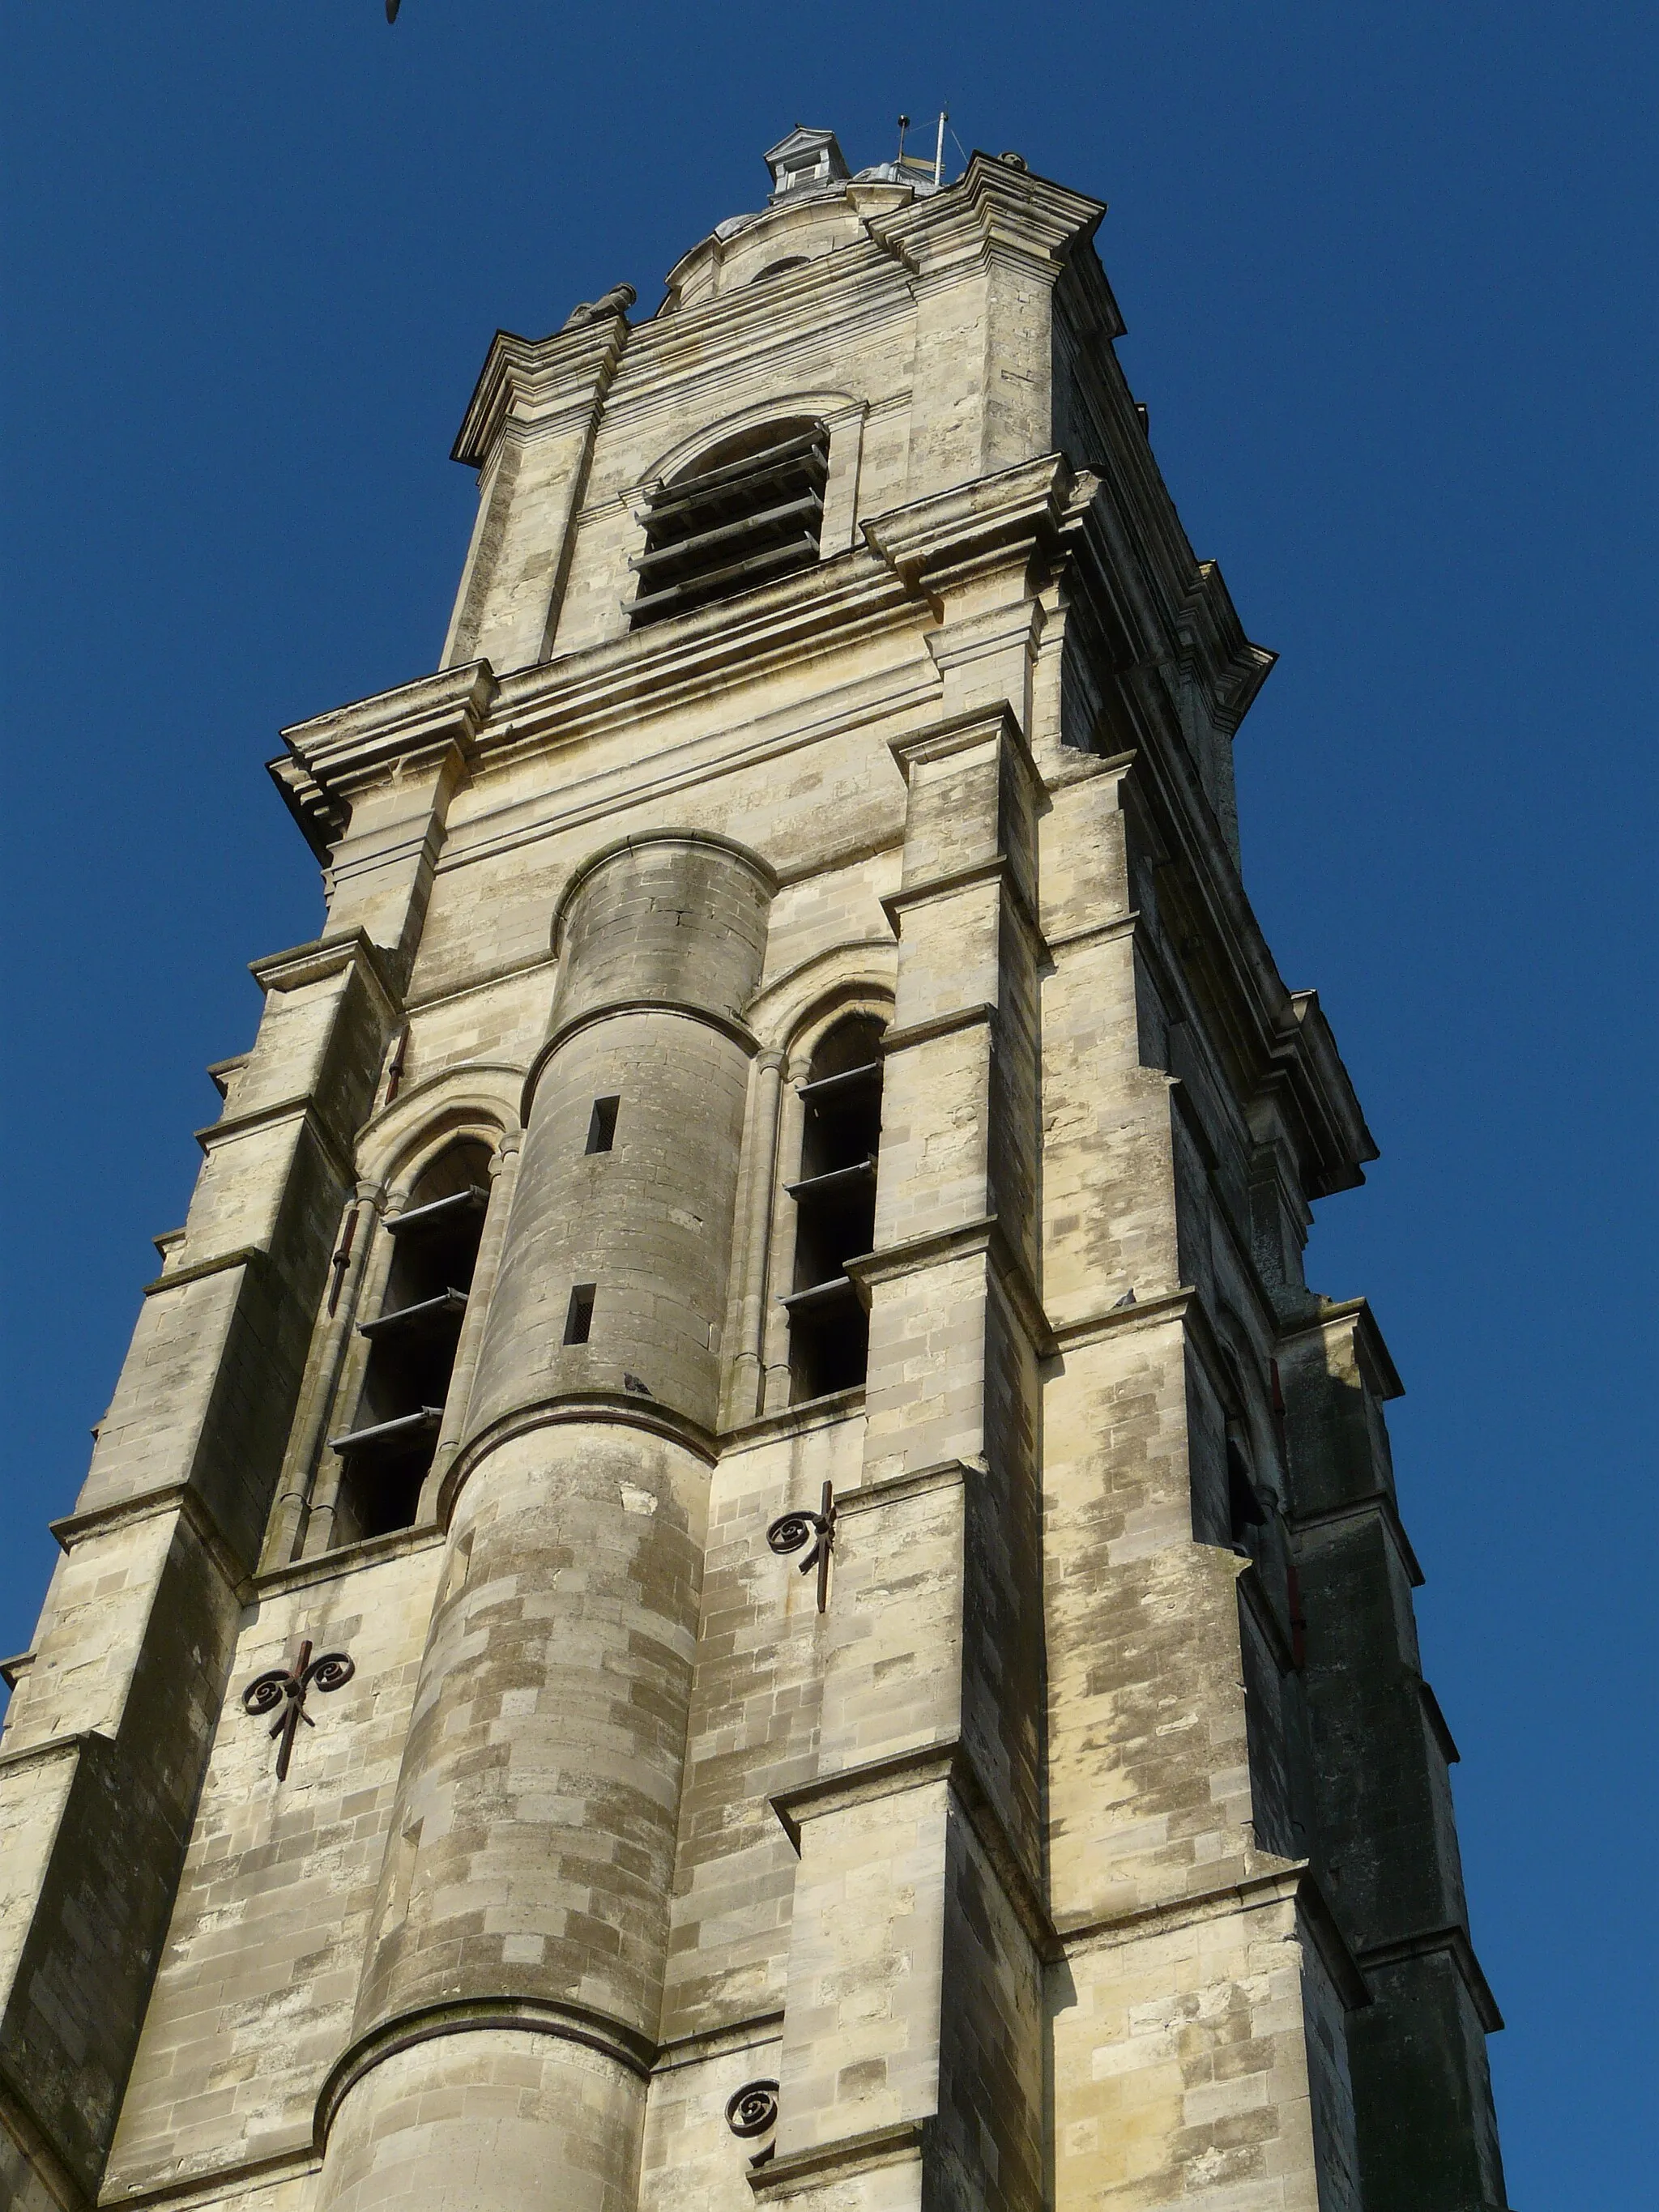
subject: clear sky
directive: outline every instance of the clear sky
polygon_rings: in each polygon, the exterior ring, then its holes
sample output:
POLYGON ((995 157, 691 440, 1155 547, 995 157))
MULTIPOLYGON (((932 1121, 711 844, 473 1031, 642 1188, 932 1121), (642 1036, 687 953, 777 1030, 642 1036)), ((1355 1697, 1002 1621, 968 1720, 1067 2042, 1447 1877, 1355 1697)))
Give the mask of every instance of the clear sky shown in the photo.
POLYGON ((1219 559, 1250 635, 1283 656, 1238 744, 1246 879, 1289 983, 1318 988, 1383 1152, 1365 1189, 1321 1203, 1309 1273, 1332 1295, 1369 1294, 1409 1389, 1393 1419, 1401 1502, 1430 1581, 1419 1596, 1426 1668, 1464 1753, 1455 1779, 1476 1943, 1510 2025, 1492 2050, 1516 2212, 1597 2212, 1649 2201, 1655 2004, 1653 931, 1653 31, 1630 0, 1398 0, 1388 8, 1212 1, 890 7, 406 0, 395 29, 372 0, 3 0, 3 164, 8 1158, 7 1498, 0 1558, 0 1648, 24 1648, 54 1553, 44 1523, 70 1508, 154 1255, 147 1238, 181 1220, 214 1098, 203 1066, 247 1045, 258 1007, 244 963, 315 933, 317 872, 262 770, 281 726, 433 668, 471 520, 472 482, 446 457, 494 328, 540 334, 624 277, 648 314, 678 253, 766 191, 759 151, 797 121, 835 127, 855 167, 892 153, 896 114, 951 111, 948 146, 1003 150, 1112 204, 1097 241, 1130 327, 1121 351, 1197 551, 1219 559))

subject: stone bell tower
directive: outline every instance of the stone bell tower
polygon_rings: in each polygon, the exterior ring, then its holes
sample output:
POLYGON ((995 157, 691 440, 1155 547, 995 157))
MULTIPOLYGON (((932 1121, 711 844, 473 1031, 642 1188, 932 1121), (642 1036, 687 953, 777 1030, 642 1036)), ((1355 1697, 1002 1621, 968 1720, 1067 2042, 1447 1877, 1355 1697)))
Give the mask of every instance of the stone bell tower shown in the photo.
POLYGON ((1382 1408, 1400 1386, 1368 1309, 1305 1285, 1310 1201, 1358 1184, 1373 1147, 1317 998, 1282 983, 1240 881, 1231 744, 1270 663, 1182 532, 1112 348, 1123 325, 1092 245, 1103 207, 1002 155, 945 185, 907 163, 851 173, 831 132, 799 129, 769 152, 770 198, 691 248, 648 319, 623 285, 540 340, 496 335, 454 452, 479 477, 479 514, 438 672, 289 730, 273 775, 324 871, 328 917, 316 939, 254 963, 264 1009, 252 1049, 211 1071, 223 1097, 185 1227, 168 1233, 94 1455, 0 1743, 0 2192, 28 2212, 131 2204, 183 2212, 1028 2212, 1212 2205, 1217 2212, 1498 2212, 1504 2202, 1483 2041, 1499 2020, 1468 1939, 1440 1711, 1421 1672, 1382 1408))

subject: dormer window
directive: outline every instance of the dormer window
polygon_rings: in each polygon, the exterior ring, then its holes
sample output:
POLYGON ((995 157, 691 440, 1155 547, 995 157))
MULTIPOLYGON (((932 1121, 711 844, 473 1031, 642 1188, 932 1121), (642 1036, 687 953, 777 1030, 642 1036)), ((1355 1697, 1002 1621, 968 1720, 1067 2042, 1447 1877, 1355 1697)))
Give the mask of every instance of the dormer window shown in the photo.
POLYGON ((703 458, 693 472, 661 486, 647 511, 646 550, 631 562, 639 575, 638 592, 629 611, 635 629, 767 585, 816 562, 818 556, 829 454, 829 431, 822 422, 799 421, 767 425, 726 441, 703 458))
POLYGON ((765 157, 773 176, 773 204, 792 193, 845 181, 851 174, 835 134, 830 131, 797 127, 787 137, 767 151, 765 157))

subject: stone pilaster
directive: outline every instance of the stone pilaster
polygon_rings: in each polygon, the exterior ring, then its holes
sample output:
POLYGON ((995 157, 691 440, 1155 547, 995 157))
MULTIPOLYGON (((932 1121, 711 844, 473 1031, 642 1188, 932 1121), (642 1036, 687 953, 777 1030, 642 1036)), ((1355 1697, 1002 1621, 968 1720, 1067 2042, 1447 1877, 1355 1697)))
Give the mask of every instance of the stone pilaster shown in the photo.
POLYGON ((0 2092, 82 2191, 95 2191, 172 1906, 204 1765, 225 1689, 243 1591, 261 1549, 358 1123, 371 1098, 392 1001, 374 952, 359 935, 279 955, 255 965, 266 1004, 255 1047, 228 1084, 224 1115, 200 1136, 205 1158, 184 1233, 166 1240, 167 1263, 148 1295, 76 1512, 56 1526, 63 1552, 30 1666, 13 1699, 0 1748, 0 1856, 9 1931, 0 2018, 0 2092))
POLYGON ((504 674, 544 658, 558 618, 596 431, 629 331, 626 319, 619 314, 532 343, 500 332, 489 353, 453 456, 481 470, 479 513, 442 657, 443 667, 484 658, 504 674))
POLYGON ((1463 2212, 1506 2203, 1484 2038, 1503 2022, 1470 1944, 1449 1773, 1456 1747, 1420 1668, 1411 1591, 1423 1579, 1399 1516, 1382 1407, 1401 1387, 1367 1308, 1357 1303, 1327 1306, 1285 1334, 1279 1356, 1294 1510, 1294 1548, 1304 1616, 1316 1794, 1333 1906, 1364 1973, 1371 1999, 1350 2026, 1358 2142, 1368 2212, 1463 2212))
POLYGON ((1042 1330, 1030 1276, 1036 1139, 1032 771, 1017 724, 994 708, 896 743, 908 794, 902 888, 888 904, 901 944, 895 1021, 887 1036, 875 1251, 853 1267, 871 1303, 864 1486, 844 1500, 833 1595, 825 1632, 818 1780, 777 1801, 800 1850, 792 1926, 776 2160, 763 2191, 836 2203, 1028 2206, 1040 2202, 1042 2068, 1038 1809, 1041 1714, 1035 1446, 1037 1341, 1042 1330))

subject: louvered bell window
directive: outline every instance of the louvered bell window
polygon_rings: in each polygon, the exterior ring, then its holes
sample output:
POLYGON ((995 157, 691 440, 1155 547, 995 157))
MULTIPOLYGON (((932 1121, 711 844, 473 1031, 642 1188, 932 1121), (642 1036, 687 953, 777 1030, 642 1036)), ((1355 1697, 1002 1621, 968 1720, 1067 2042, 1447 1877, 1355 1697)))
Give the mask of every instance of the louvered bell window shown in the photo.
POLYGON ((345 1462, 337 1500, 333 1540, 337 1547, 413 1524, 424 1477, 433 1459, 475 1268, 489 1193, 489 1148, 472 1140, 449 1146, 422 1177, 405 1209, 386 1221, 395 1248, 380 1314, 358 1328, 372 1347, 351 1431, 330 1440, 345 1462))
POLYGON ((640 582, 629 611, 631 627, 638 628, 773 582, 817 561, 828 466, 829 433, 821 423, 773 424, 714 449, 694 474, 662 486, 648 512, 646 550, 633 561, 640 582))
POLYGON ((799 1094, 804 1108, 800 1175, 786 1187, 796 1207, 794 1289, 783 1300, 789 1319, 791 1400, 797 1403, 865 1382, 868 1353, 868 1322, 855 1285, 845 1272, 847 1260, 872 1247, 882 1097, 881 1024, 870 1016, 854 1015, 836 1024, 820 1042, 799 1094))

